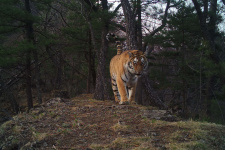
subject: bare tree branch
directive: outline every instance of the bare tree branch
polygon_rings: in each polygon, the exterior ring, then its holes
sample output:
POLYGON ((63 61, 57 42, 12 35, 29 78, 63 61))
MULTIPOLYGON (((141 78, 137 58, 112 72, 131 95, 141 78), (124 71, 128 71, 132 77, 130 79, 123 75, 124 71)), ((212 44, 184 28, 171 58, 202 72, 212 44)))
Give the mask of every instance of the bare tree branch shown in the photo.
POLYGON ((225 0, 222 0, 222 1, 225 6, 225 0))
POLYGON ((63 16, 62 12, 50 5, 48 6, 54 10, 59 13, 64 23, 68 26, 69 26, 69 25, 64 18, 64 14, 63 16))
POLYGON ((154 31, 150 33, 150 36, 154 36, 157 32, 161 31, 165 26, 167 22, 168 11, 170 7, 170 0, 167 1, 167 7, 166 5, 165 11, 162 22, 161 26, 160 26, 154 30, 154 31))
POLYGON ((115 8, 116 9, 112 12, 115 13, 120 9, 121 5, 122 7, 121 3, 115 8))

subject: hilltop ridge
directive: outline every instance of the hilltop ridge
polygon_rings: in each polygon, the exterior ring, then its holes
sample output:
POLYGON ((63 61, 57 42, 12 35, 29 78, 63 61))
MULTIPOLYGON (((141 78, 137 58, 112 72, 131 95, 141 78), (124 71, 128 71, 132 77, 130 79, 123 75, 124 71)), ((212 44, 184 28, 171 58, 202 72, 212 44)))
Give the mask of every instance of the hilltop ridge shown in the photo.
POLYGON ((176 116, 165 110, 159 110, 154 107, 148 107, 137 105, 119 105, 112 101, 99 101, 92 99, 92 95, 81 95, 77 97, 69 99, 53 98, 39 106, 33 109, 28 113, 22 113, 14 116, 12 120, 8 121, 1 125, 0 130, 0 149, 54 149, 61 150, 59 149, 100 150, 129 150, 160 149, 158 150, 175 149, 179 150, 182 149, 208 149, 223 150, 225 146, 225 126, 209 123, 198 122, 190 120, 188 121, 183 121, 176 116))

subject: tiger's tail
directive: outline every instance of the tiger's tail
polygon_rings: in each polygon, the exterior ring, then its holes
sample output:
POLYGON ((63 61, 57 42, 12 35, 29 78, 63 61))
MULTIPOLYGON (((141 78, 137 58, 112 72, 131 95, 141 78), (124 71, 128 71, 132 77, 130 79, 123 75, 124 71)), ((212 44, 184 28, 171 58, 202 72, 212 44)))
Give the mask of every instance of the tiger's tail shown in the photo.
POLYGON ((109 42, 109 38, 110 36, 113 37, 116 43, 117 49, 117 55, 120 55, 122 52, 122 47, 121 43, 118 38, 114 33, 108 33, 106 36, 106 38, 109 42))

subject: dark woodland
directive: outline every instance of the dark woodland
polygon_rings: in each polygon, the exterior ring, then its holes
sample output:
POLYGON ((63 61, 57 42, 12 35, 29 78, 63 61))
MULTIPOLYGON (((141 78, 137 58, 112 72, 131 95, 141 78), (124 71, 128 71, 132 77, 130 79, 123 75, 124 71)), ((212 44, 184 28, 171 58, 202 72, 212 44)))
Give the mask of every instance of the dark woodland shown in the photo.
POLYGON ((225 4, 224 0, 151 0, 103 0, 99 1, 93 0, 0 0, 0 104, 1 123, 9 119, 14 115, 22 112, 26 112, 40 105, 52 97, 71 98, 81 94, 92 94, 94 99, 101 101, 114 99, 110 81, 109 68, 109 63, 112 57, 117 54, 114 40, 107 41, 106 37, 107 33, 115 33, 123 43, 123 50, 135 49, 147 52, 149 63, 148 71, 138 81, 136 96, 137 105, 152 106, 171 111, 184 118, 191 118, 195 120, 213 122, 225 125, 225 34, 224 30, 225 4))

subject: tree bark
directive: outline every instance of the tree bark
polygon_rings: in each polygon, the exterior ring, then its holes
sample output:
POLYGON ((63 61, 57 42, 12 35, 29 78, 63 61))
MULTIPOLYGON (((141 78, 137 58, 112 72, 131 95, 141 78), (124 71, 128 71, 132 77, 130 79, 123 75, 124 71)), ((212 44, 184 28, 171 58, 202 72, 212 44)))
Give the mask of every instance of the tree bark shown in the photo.
MULTIPOLYGON (((33 52, 35 68, 35 79, 37 91, 37 95, 39 104, 43 103, 42 102, 42 97, 40 83, 41 82, 40 75, 40 69, 39 65, 37 49, 35 48, 31 50, 27 50, 30 51, 27 53, 31 53, 31 51, 33 52)), ((34 45, 35 45, 34 33, 33 26, 33 22, 31 20, 27 20, 25 30, 26 28, 26 32, 28 41, 34 45)), ((25 0, 25 8, 29 15, 31 15, 30 1, 29 0, 25 0)), ((28 67, 28 65, 32 65, 30 64, 32 63, 28 61, 31 61, 31 58, 28 58, 29 57, 31 57, 31 54, 29 54, 27 55, 27 64, 28 62, 27 66, 30 71, 30 66, 28 67)), ((29 104, 30 106, 31 108, 31 104, 29 104)), ((30 73, 31 75, 31 70, 30 73)), ((28 83, 28 78, 27 81, 28 83)), ((31 88, 30 86, 29 88, 31 88)), ((31 101, 30 99, 29 101, 31 101)))
MULTIPOLYGON (((219 59, 216 49, 215 44, 215 36, 216 26, 217 16, 216 12, 217 8, 217 0, 210 0, 210 9, 208 12, 208 1, 203 1, 204 7, 203 12, 197 0, 192 0, 193 3, 198 15, 201 31, 202 35, 204 39, 208 44, 209 47, 211 51, 211 53, 208 58, 209 59, 210 59, 216 64, 218 64, 220 60, 219 59), (207 19, 208 17, 210 18, 209 23, 207 23, 207 19)), ((205 117, 205 115, 211 115, 210 109, 211 105, 211 100, 213 96, 213 92, 212 92, 215 86, 215 82, 213 81, 216 77, 216 75, 213 75, 209 77, 206 77, 205 81, 206 83, 204 90, 205 90, 205 94, 204 99, 202 99, 202 108, 200 109, 204 110, 204 112, 202 116, 205 117)), ((201 91, 202 94, 204 91, 201 91)))
POLYGON ((60 49, 57 53, 57 68, 56 83, 56 89, 59 90, 62 88, 62 83, 63 69, 63 59, 62 52, 60 49))
MULTIPOLYGON (((31 70, 31 49, 28 49, 26 55, 26 87, 27 101, 28 109, 29 111, 32 107, 33 108, 32 90, 31 87, 32 89, 31 83, 32 85, 31 70)), ((26 35, 29 42, 32 42, 33 36, 33 30, 32 23, 33 25, 32 21, 28 20, 27 20, 25 28, 26 32, 26 35)), ((25 0, 25 10, 30 14, 31 14, 30 3, 30 1, 29 0, 25 0)))
POLYGON ((137 44, 136 26, 135 16, 132 10, 128 0, 121 0, 121 4, 123 9, 124 17, 125 15, 126 25, 127 41, 127 45, 129 50, 136 49, 138 49, 137 44))
POLYGON ((217 0, 211 0, 210 3, 210 11, 209 15, 210 19, 209 26, 209 30, 211 38, 214 39, 215 37, 216 26, 217 16, 216 17, 217 13, 216 15, 217 7, 217 0))
POLYGON ((95 52, 93 52, 91 62, 92 62, 91 64, 91 68, 92 80, 92 84, 94 88, 96 84, 96 75, 95 62, 95 52))
POLYGON ((31 76, 31 53, 29 49, 26 54, 26 76, 25 74, 26 82, 26 87, 27 101, 28 109, 29 111, 32 107, 33 109, 33 102, 32 95, 32 91, 31 87, 32 89, 31 83, 32 85, 31 81, 32 83, 31 76))
POLYGON ((137 24, 137 44, 138 50, 142 50, 142 25, 141 22, 142 24, 141 13, 142 6, 141 8, 142 4, 141 6, 141 0, 137 0, 137 13, 138 17, 137 24))
MULTIPOLYGON (((128 49, 137 49, 140 47, 138 47, 136 27, 136 17, 133 12, 129 3, 128 0, 121 0, 121 2, 125 18, 126 22, 126 26, 127 40, 128 49)), ((142 92, 143 86, 151 99, 150 101, 161 108, 166 108, 166 107, 160 99, 156 93, 153 93, 153 89, 151 87, 150 82, 146 74, 143 77, 139 78, 138 82, 137 87, 135 98, 137 103, 142 104, 143 104, 142 97, 142 92)), ((166 22, 167 13, 170 5, 170 0, 168 0, 166 9, 162 23, 163 23, 162 26, 160 26, 154 34, 159 31, 165 26, 166 22)), ((137 22, 140 23, 141 20, 141 14, 138 14, 139 21, 137 22)), ((139 30, 141 30, 141 26, 137 26, 139 27, 139 30)), ((138 4, 142 3, 138 0, 138 4)), ((137 6, 140 7, 137 9, 140 9, 141 6, 137 6)), ((139 44, 143 41, 139 40, 140 43, 139 44)), ((138 35, 141 36, 140 32, 138 35)))
MULTIPOLYGON (((200 4, 196 1, 198 0, 192 0, 192 2, 193 2, 198 15, 200 25, 202 34, 204 39, 207 41, 208 41, 210 49, 213 51, 211 52, 215 52, 215 43, 213 38, 210 34, 208 26, 206 22, 206 20, 208 13, 208 1, 204 1, 204 11, 203 13, 200 7, 200 4)), ((217 57, 216 59, 215 55, 212 55, 213 60, 217 62, 217 57)))
POLYGON ((41 80, 40 75, 41 77, 40 73, 40 69, 38 55, 36 47, 33 51, 34 58, 35 64, 35 80, 36 84, 37 92, 38 103, 41 104, 42 102, 42 98, 41 85, 40 87, 41 80))
MULTIPOLYGON (((98 58, 97 75, 96 81, 96 85, 95 89, 94 98, 100 100, 104 100, 105 86, 106 85, 104 85, 106 81, 105 78, 105 61, 106 55, 108 48, 108 42, 106 38, 106 36, 108 32, 108 20, 106 19, 104 20, 103 18, 103 27, 101 36, 101 40, 102 42, 100 52, 98 58)), ((106 0, 102 0, 102 5, 103 11, 108 12, 108 1, 106 0)))
MULTIPOLYGON (((141 14, 141 1, 139 0, 137 0, 137 14, 138 18, 136 26, 137 26, 136 31, 137 29, 137 44, 138 50, 142 50, 142 26, 141 21, 142 23, 141 14)), ((143 94, 142 89, 143 91, 142 85, 143 87, 141 80, 142 82, 142 78, 144 77, 141 77, 138 79, 136 92, 135 98, 138 104, 143 104, 143 96, 142 96, 143 94)))
POLYGON ((91 36, 89 32, 88 34, 88 70, 87 85, 87 93, 90 93, 91 83, 91 79, 92 75, 91 77, 92 64, 91 66, 92 60, 91 62, 92 57, 91 54, 92 56, 92 51, 91 40, 91 36))
POLYGON ((149 78, 145 75, 144 76, 142 80, 142 85, 143 85, 146 92, 150 98, 151 99, 150 101, 155 105, 162 109, 167 109, 167 107, 161 100, 158 96, 158 95, 155 91, 154 93, 154 89, 151 87, 149 78))

